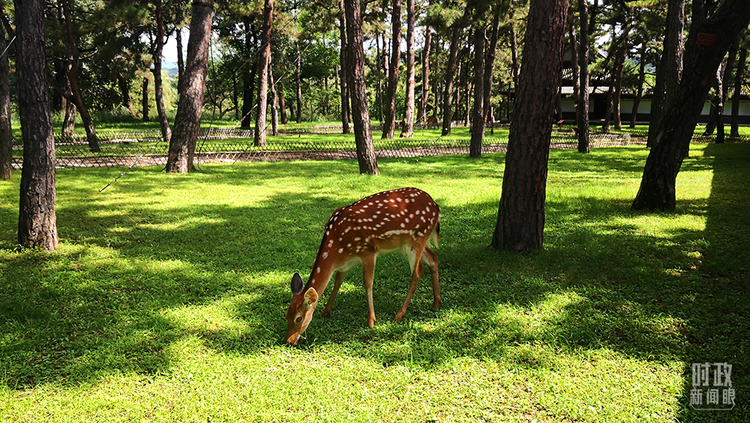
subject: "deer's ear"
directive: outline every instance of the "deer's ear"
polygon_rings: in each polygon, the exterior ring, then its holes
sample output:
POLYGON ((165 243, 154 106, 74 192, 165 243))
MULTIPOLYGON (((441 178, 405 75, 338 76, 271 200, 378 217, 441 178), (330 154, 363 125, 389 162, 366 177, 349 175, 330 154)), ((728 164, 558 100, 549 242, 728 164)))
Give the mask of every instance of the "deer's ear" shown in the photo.
POLYGON ((311 306, 318 302, 318 295, 317 291, 313 288, 311 287, 305 292, 304 297, 305 303, 309 306, 311 306))
POLYGON ((294 295, 299 294, 302 292, 304 283, 303 282, 299 274, 295 273, 293 276, 291 283, 291 290, 294 295))

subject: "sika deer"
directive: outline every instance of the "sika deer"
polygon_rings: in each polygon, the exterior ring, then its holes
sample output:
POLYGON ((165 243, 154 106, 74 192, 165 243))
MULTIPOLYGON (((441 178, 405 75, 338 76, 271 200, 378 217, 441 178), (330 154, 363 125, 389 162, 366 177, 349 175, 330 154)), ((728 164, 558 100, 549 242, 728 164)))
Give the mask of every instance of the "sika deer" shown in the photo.
POLYGON ((335 271, 336 275, 333 289, 322 313, 324 317, 330 314, 339 289, 349 269, 357 264, 362 264, 368 308, 368 326, 373 327, 376 319, 374 310, 372 289, 376 258, 380 254, 401 249, 408 257, 412 272, 410 286, 405 300, 394 320, 400 322, 403 318, 423 272, 422 259, 426 262, 431 275, 434 300, 433 307, 439 310, 441 303, 438 276, 438 256, 426 245, 430 239, 436 246, 439 241, 439 208, 427 192, 414 188, 403 188, 395 190, 378 193, 336 210, 329 219, 308 282, 304 285, 299 273, 295 273, 291 281, 292 301, 286 313, 288 323, 287 344, 295 344, 308 326, 320 298, 335 271))

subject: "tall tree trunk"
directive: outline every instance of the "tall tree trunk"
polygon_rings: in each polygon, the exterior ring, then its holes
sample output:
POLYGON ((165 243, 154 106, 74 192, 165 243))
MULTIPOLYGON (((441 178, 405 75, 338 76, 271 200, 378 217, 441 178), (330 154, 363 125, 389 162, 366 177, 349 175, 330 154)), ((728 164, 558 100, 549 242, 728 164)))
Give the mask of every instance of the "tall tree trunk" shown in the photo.
POLYGON ((456 21, 453 25, 451 41, 445 79, 445 88, 443 97, 442 118, 442 127, 441 136, 450 135, 451 131, 453 112, 452 107, 454 81, 458 60, 457 60, 460 37, 462 31, 463 21, 456 21))
POLYGON ((254 146, 266 146, 266 129, 267 107, 268 85, 268 77, 271 58, 271 36, 273 21, 274 0, 265 0, 263 16, 263 24, 261 30, 261 44, 258 67, 259 82, 258 97, 258 110, 255 127, 254 142, 254 146))
POLYGON ((24 146, 24 155, 20 191, 20 199, 18 233, 18 243, 25 248, 38 248, 54 252, 58 245, 55 205, 56 192, 54 139, 46 77, 44 22, 44 0, 15 0, 16 23, 18 41, 16 45, 16 64, 19 116, 21 123, 24 146))
POLYGON ((175 29, 175 35, 177 54, 178 78, 178 86, 179 84, 179 77, 181 77, 185 70, 184 59, 183 54, 182 31, 182 27, 181 25, 175 29))
POLYGON ((65 80, 66 92, 67 97, 64 97, 63 101, 65 114, 64 115, 61 131, 61 136, 73 138, 75 134, 75 128, 77 113, 77 109, 74 102, 72 100, 72 92, 69 81, 65 80))
MULTIPOLYGON (((255 89, 255 82, 257 69, 257 65, 251 60, 245 72, 243 72, 243 101, 241 123, 241 128, 246 129, 250 129, 251 125, 250 115, 254 108, 254 102, 253 98, 255 89)), ((251 19, 248 15, 243 18, 243 24, 245 32, 245 41, 244 46, 246 55, 250 57, 254 57, 254 52, 256 45, 255 31, 252 25, 251 19)))
POLYGON ((589 132, 589 55, 590 43, 588 19, 588 5, 587 0, 578 0, 578 4, 580 25, 580 40, 578 57, 580 64, 580 88, 579 103, 578 140, 577 148, 579 153, 587 153, 590 151, 589 132))
POLYGON ((301 124, 302 120, 302 93, 301 70, 301 52, 299 42, 297 40, 296 45, 297 60, 296 63, 297 66, 296 71, 296 122, 301 124))
POLYGON ((741 48, 736 69, 734 89, 732 101, 731 129, 730 134, 731 137, 739 137, 739 133, 738 129, 739 125, 739 120, 740 98, 742 87, 742 83, 744 75, 748 48, 741 48))
POLYGON ((474 33, 474 61, 473 65, 474 87, 474 100, 472 110, 472 121, 469 157, 476 158, 481 157, 481 149, 485 131, 484 96, 484 42, 486 35, 486 28, 484 23, 486 11, 486 3, 478 2, 475 18, 477 26, 474 33))
MULTIPOLYGON (((724 126, 724 109, 726 100, 728 97, 730 81, 736 60, 739 47, 739 38, 734 41, 730 49, 726 59, 726 63, 720 66, 716 76, 717 90, 712 107, 712 123, 717 130, 716 143, 724 143, 725 139, 724 126)), ((708 132, 708 125, 706 130, 708 132)))
POLYGON ((390 65, 388 71, 388 78, 387 95, 385 113, 382 131, 382 139, 392 139, 394 134, 396 122, 396 99, 398 88, 398 81, 400 58, 401 30, 401 0, 393 0, 391 16, 392 18, 392 38, 391 42, 392 48, 390 65))
POLYGON ((278 136, 278 98, 275 81, 273 75, 272 67, 272 63, 269 63, 268 76, 270 82, 271 92, 271 103, 272 125, 272 136, 278 136))
POLYGON ((511 47, 511 75, 513 83, 513 91, 517 90, 518 85, 519 81, 520 67, 518 49, 518 44, 516 28, 513 19, 510 23, 511 29, 510 43, 511 47))
POLYGON ((414 127, 415 86, 415 42, 414 38, 415 28, 415 0, 406 0, 407 8, 407 54, 406 61, 407 67, 405 113, 402 131, 399 137, 406 138, 412 138, 414 135, 413 131, 414 127))
POLYGON ((496 227, 493 236, 491 246, 497 249, 505 249, 526 253, 542 246, 545 217, 546 184, 551 133, 551 121, 554 115, 555 100, 559 84, 568 0, 530 0, 527 29, 517 98, 511 126, 496 227))
POLYGON ((77 74, 80 64, 79 54, 73 33, 71 15, 68 0, 62 0, 63 12, 65 16, 66 30, 70 50, 71 60, 71 68, 68 74, 68 78, 72 92, 73 99, 83 122, 87 136, 90 151, 95 152, 100 151, 99 142, 93 121, 84 104, 77 82, 77 74))
MULTIPOLYGON (((13 141, 11 123, 11 104, 10 81, 10 68, 7 52, 0 57, 0 179, 7 181, 11 181, 13 156, 12 155, 13 141)), ((5 52, 7 47, 3 25, 0 23, 0 52, 5 52)), ((3 9, 0 13, 4 13, 3 9)))
POLYGON ((502 8, 497 6, 493 18, 492 33, 490 39, 490 44, 486 50, 485 58, 484 79, 483 108, 483 121, 490 124, 491 133, 494 134, 494 120, 493 107, 491 102, 493 89, 493 79, 494 65, 500 29, 502 8))
MULTIPOLYGON (((419 103, 418 111, 416 121, 426 125, 426 111, 428 102, 430 86, 430 58, 432 43, 432 34, 433 30, 432 26, 427 25, 425 29, 425 40, 423 49, 422 74, 422 90, 421 99, 419 103)), ((429 4, 431 7, 434 3, 434 0, 430 0, 429 4)), ((433 110, 433 115, 435 114, 433 110)))
POLYGON ((579 45, 576 30, 575 13, 576 7, 569 7, 568 18, 569 43, 571 47, 571 60, 573 91, 573 99, 575 110, 575 126, 579 125, 580 119, 580 110, 579 106, 580 92, 580 71, 578 54, 579 45))
POLYGON ((650 148, 654 146, 657 138, 657 130, 664 112, 669 105, 671 97, 680 81, 683 67, 683 37, 685 0, 669 0, 668 6, 663 53, 657 69, 656 80, 651 105, 649 123, 649 132, 647 144, 650 148))
POLYGON ((145 123, 150 121, 149 107, 149 79, 144 76, 142 84, 142 99, 141 103, 142 111, 142 119, 145 123))
POLYGON ((613 99, 613 85, 611 80, 607 93, 606 100, 606 107, 605 112, 604 119, 602 124, 601 133, 605 134, 609 134, 611 132, 610 128, 612 111, 613 99))
POLYGON ((622 130, 621 107, 621 97, 623 81, 624 68, 626 57, 628 50, 627 46, 630 29, 630 22, 625 24, 620 40, 614 67, 613 90, 613 99, 612 104, 614 125, 616 130, 622 130))
POLYGON ((750 11, 745 0, 724 0, 712 16, 698 26, 692 25, 686 45, 682 78, 657 130, 654 144, 647 159, 639 191, 631 207, 637 210, 651 210, 674 211, 676 204, 675 181, 683 161, 688 155, 691 138, 705 101, 717 68, 733 42, 747 27, 750 20, 750 11))
POLYGON ((194 170, 194 157, 204 100, 206 78, 213 11, 213 0, 194 0, 192 4, 192 12, 184 77, 180 79, 181 87, 173 134, 170 143, 169 154, 166 166, 167 173, 187 173, 194 170))
POLYGON ((352 114, 359 167, 360 174, 368 174, 375 175, 380 173, 377 163, 371 131, 364 70, 365 64, 365 57, 363 44, 364 40, 360 4, 359 0, 347 0, 345 5, 347 36, 349 50, 347 56, 349 60, 348 75, 348 81, 351 91, 352 114))
POLYGON ((339 0, 339 16, 340 56, 340 63, 341 75, 339 83, 340 85, 341 108, 342 134, 348 134, 352 132, 350 125, 350 115, 349 96, 346 73, 346 69, 348 68, 347 57, 347 48, 346 23, 344 7, 344 0, 339 0))
MULTIPOLYGON (((156 5, 156 17, 157 33, 153 48, 153 56, 154 66, 152 70, 154 77, 154 84, 155 98, 157 109, 157 113, 163 140, 167 143, 171 143, 172 134, 166 113, 163 92, 162 66, 164 39, 164 30, 163 9, 161 0, 157 0, 156 5)), ((177 88, 181 97, 183 93, 179 88, 184 85, 180 84, 177 88)), ((180 79, 183 79, 181 75, 180 79)))
POLYGON ((137 118, 137 114, 134 107, 130 93, 129 81, 127 80, 121 72, 118 72, 117 78, 118 80, 118 85, 120 89, 121 94, 122 106, 129 110, 131 116, 135 119, 137 118))
POLYGON ((279 81, 278 97, 279 95, 279 108, 281 123, 286 125, 288 122, 288 118, 287 113, 284 93, 283 80, 279 81))
POLYGON ((630 128, 636 128, 638 110, 643 94, 643 86, 645 82, 645 76, 646 54, 648 46, 644 43, 640 53, 640 60, 638 76, 638 87, 636 95, 633 104, 632 108, 630 124, 630 128))
POLYGON ((379 74, 376 92, 378 107, 378 117, 382 127, 384 116, 383 82, 383 76, 386 74, 385 69, 385 60, 383 52, 385 45, 381 50, 380 43, 380 37, 378 33, 376 33, 375 41, 376 43, 376 67, 379 72, 379 74))

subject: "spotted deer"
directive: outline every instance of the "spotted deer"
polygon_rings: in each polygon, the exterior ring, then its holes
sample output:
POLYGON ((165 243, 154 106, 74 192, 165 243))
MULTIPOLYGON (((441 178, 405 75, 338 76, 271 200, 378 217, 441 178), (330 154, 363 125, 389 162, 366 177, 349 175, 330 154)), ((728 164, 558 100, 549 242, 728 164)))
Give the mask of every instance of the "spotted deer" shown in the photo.
POLYGON ((395 318, 398 323, 403 319, 423 271, 422 261, 426 262, 431 275, 434 300, 433 307, 439 310, 441 303, 438 275, 438 256, 427 246, 428 240, 438 246, 440 209, 428 193, 416 188, 402 188, 378 193, 336 210, 328 220, 308 282, 304 284, 299 274, 295 273, 291 281, 292 301, 286 313, 288 325, 287 343, 294 345, 309 325, 318 302, 335 271, 334 286, 322 314, 326 316, 330 315, 339 289, 348 271, 357 264, 362 264, 368 309, 368 326, 373 327, 376 320, 374 310, 372 289, 376 259, 379 254, 400 250, 407 255, 411 269, 411 282, 404 302, 395 318))

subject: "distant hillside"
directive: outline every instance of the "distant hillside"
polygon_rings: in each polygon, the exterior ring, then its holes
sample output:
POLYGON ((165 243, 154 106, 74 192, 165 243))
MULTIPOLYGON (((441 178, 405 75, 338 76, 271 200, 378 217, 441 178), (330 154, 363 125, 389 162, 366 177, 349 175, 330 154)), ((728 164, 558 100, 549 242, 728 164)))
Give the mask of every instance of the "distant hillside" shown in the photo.
POLYGON ((163 61, 162 62, 162 70, 167 72, 167 75, 171 78, 176 78, 178 74, 178 72, 177 63, 165 60, 163 61))

